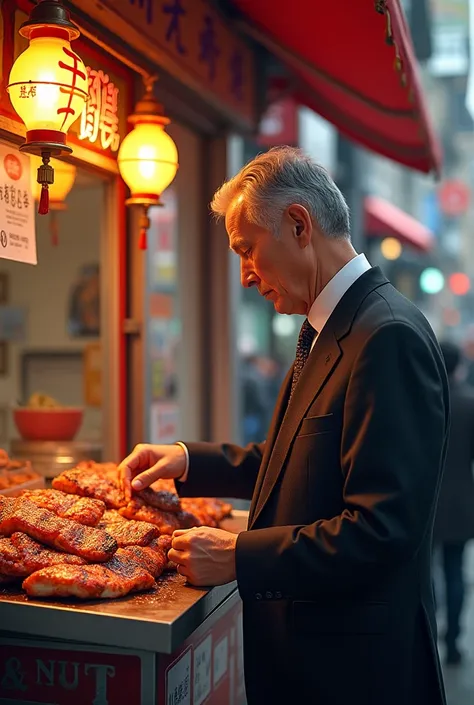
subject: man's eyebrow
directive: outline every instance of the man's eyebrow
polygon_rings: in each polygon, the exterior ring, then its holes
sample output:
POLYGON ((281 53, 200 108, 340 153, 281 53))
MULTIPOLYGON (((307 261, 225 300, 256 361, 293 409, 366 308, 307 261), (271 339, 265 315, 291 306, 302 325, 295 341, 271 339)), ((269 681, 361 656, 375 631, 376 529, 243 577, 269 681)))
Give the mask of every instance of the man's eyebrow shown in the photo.
POLYGON ((245 241, 244 239, 240 237, 235 237, 237 238, 233 238, 231 242, 229 243, 229 247, 230 249, 235 251, 236 250, 243 249, 245 246, 245 241))

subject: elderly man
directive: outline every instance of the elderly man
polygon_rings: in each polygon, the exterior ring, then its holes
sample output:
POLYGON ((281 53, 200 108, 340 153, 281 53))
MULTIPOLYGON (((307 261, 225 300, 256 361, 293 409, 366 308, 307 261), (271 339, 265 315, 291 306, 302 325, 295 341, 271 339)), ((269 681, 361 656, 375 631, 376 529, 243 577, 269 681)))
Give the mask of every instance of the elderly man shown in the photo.
POLYGON ((242 286, 255 286, 280 314, 305 314, 293 365, 283 384, 266 441, 243 448, 230 444, 189 443, 170 446, 139 445, 121 465, 125 488, 139 489, 159 478, 175 478, 180 495, 217 495, 252 499, 248 530, 237 536, 207 527, 175 532, 170 557, 192 585, 217 585, 236 579, 244 607, 244 642, 247 697, 250 705, 305 703, 317 705, 442 705, 445 701, 436 646, 436 630, 430 569, 432 528, 445 453, 449 414, 448 383, 438 344, 426 319, 351 244, 348 206, 326 171, 297 150, 279 147, 254 159, 216 193, 211 210, 225 219, 230 245, 240 258, 242 286))

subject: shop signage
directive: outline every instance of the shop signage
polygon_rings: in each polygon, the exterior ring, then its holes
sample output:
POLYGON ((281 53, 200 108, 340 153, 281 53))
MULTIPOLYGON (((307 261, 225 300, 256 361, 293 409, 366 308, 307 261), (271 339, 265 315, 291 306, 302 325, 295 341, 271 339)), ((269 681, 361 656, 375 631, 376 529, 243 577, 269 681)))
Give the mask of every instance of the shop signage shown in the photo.
POLYGON ((253 127, 255 123, 255 85, 254 52, 227 24, 212 3, 206 0, 101 0, 100 6, 93 0, 76 0, 75 4, 143 54, 184 82, 198 90, 215 104, 218 109, 224 109, 238 119, 253 127))
POLYGON ((158 662, 158 703, 169 705, 219 705, 225 703, 234 703, 240 705, 245 702, 243 662, 242 605, 240 601, 210 625, 207 620, 172 656, 160 656, 158 662))
POLYGON ((58 705, 105 705, 122 702, 123 693, 127 694, 126 705, 141 705, 142 662, 139 656, 124 654, 94 652, 89 646, 81 650, 57 649, 43 645, 26 646, 10 643, 5 646, 0 646, 0 701, 20 704, 26 702, 37 705, 54 703, 58 705))
POLYGON ((92 144, 99 144, 104 151, 109 150, 114 153, 118 151, 121 139, 118 108, 119 102, 119 89, 111 79, 109 75, 102 70, 86 66, 89 80, 89 98, 81 116, 78 140, 87 140, 92 144))
POLYGON ((34 204, 31 189, 30 166, 29 157, 10 146, 0 144, 0 258, 8 259, 31 264, 37 264, 34 204))

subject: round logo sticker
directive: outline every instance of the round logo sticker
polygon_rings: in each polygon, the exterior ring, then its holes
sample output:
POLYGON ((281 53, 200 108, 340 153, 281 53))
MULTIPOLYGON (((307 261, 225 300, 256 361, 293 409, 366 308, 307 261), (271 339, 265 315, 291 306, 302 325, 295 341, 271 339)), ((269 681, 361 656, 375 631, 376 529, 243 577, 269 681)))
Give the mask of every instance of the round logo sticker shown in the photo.
POLYGON ((21 178, 22 174, 22 165, 20 160, 15 154, 10 153, 5 156, 4 161, 4 167, 7 174, 12 180, 17 181, 21 178))

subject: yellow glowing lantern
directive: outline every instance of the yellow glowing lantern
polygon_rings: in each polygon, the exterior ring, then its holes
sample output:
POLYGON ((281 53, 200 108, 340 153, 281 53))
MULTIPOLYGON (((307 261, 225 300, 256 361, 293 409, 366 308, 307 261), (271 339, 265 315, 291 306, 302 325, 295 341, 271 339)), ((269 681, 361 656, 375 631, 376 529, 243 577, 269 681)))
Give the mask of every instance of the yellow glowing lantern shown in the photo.
POLYGON ((160 196, 173 180, 178 168, 178 155, 176 145, 164 128, 171 121, 163 115, 163 108, 153 96, 153 85, 156 79, 152 77, 147 81, 145 95, 137 105, 134 113, 128 120, 134 127, 122 142, 118 156, 118 164, 121 175, 131 192, 130 198, 126 201, 127 205, 139 205, 143 207, 143 213, 140 220, 140 249, 146 249, 146 232, 149 228, 148 207, 155 205, 161 205, 160 196))
POLYGON ((49 185, 54 184, 54 171, 50 163, 51 156, 73 151, 66 143, 66 135, 69 128, 81 113, 88 95, 88 77, 83 61, 71 48, 70 42, 80 35, 79 29, 71 22, 69 13, 58 0, 41 0, 33 9, 29 19, 21 25, 19 32, 29 40, 29 46, 16 60, 10 73, 8 89, 12 105, 26 127, 26 141, 19 149, 32 154, 41 155, 41 162, 36 179, 41 186, 39 213, 44 215, 49 209, 49 185))

